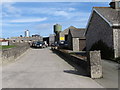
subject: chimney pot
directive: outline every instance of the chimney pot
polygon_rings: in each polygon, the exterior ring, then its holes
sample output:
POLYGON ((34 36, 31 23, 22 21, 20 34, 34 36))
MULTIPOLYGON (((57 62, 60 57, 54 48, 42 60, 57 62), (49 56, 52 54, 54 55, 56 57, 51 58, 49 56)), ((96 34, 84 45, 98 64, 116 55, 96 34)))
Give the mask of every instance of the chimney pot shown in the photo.
POLYGON ((120 9, 120 0, 111 0, 113 1, 109 3, 111 4, 109 4, 111 8, 118 10, 120 9))

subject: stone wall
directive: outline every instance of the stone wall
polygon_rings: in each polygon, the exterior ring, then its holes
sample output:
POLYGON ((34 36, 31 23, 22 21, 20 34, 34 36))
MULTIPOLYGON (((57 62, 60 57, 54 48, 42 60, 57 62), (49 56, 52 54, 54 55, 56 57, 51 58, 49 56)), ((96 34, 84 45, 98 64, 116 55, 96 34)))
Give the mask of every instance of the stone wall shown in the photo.
POLYGON ((13 48, 5 49, 2 50, 2 63, 6 63, 12 61, 13 61, 27 50, 30 48, 29 44, 25 43, 27 44, 22 44, 13 48))
POLYGON ((2 63, 2 50, 0 50, 0 66, 2 63))
POLYGON ((86 49, 89 50, 90 50, 93 44, 98 41, 101 40, 108 45, 108 47, 114 48, 113 47, 113 31, 112 26, 111 28, 107 22, 102 19, 104 18, 102 18, 95 12, 94 12, 91 19, 90 23, 87 30, 86 37, 86 49))
MULTIPOLYGON (((81 65, 79 66, 87 72, 88 69, 88 66, 87 68, 88 64, 86 59, 82 60, 84 59, 81 59, 75 55, 69 54, 69 52, 65 51, 61 49, 62 50, 58 49, 54 49, 55 52, 59 54, 58 55, 62 56, 68 60, 71 61, 76 62, 74 63, 81 65)), ((88 74, 89 73, 87 73, 87 74, 88 74)))
POLYGON ((79 48, 79 38, 72 38, 73 43, 72 41, 73 49, 73 51, 77 52, 80 51, 79 48))
POLYGON ((70 32, 68 35, 68 47, 69 49, 74 51, 77 52, 78 51, 82 51, 86 46, 86 39, 82 38, 84 39, 80 38, 73 38, 70 32))
POLYGON ((87 52, 87 59, 83 59, 78 56, 70 54, 66 51, 62 50, 55 49, 56 52, 60 54, 58 55, 60 55, 64 56, 67 60, 72 61, 79 65, 80 65, 80 66, 84 71, 85 69, 86 74, 92 78, 101 78, 102 76, 102 71, 101 58, 100 51, 93 51, 87 52))
POLYGON ((114 45, 114 55, 116 59, 119 55, 119 46, 120 48, 119 43, 119 37, 120 39, 119 34, 120 33, 119 29, 113 29, 113 33, 114 45))
POLYGON ((120 58, 120 29, 118 29, 118 55, 120 58))

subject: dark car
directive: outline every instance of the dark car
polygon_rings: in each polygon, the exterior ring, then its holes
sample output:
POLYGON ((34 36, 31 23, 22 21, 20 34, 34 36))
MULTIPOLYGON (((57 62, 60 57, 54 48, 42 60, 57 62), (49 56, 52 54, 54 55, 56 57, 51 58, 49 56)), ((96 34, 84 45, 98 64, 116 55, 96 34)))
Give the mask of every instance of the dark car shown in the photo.
POLYGON ((59 44, 59 48, 62 48, 67 49, 68 47, 68 42, 66 41, 61 41, 59 44))
POLYGON ((51 49, 57 49, 59 46, 60 45, 56 42, 51 44, 51 49))
POLYGON ((56 42, 54 43, 52 43, 51 46, 55 47, 60 45, 56 42))
POLYGON ((40 41, 36 41, 38 42, 33 42, 32 45, 32 47, 43 48, 45 47, 45 43, 40 41))

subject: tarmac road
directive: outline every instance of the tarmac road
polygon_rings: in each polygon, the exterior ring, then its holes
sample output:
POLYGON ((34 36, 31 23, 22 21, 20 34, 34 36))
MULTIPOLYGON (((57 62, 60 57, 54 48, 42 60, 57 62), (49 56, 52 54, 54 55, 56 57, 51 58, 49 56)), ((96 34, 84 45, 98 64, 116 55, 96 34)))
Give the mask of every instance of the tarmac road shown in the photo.
POLYGON ((16 62, 8 64, 4 66, 3 65, 2 72, 2 87, 5 88, 104 88, 95 81, 88 77, 82 75, 78 75, 71 72, 68 73, 64 71, 75 71, 74 67, 73 67, 70 65, 65 61, 50 50, 48 49, 50 48, 45 48, 47 49, 31 49, 27 51, 23 56, 18 59, 17 60, 16 62))

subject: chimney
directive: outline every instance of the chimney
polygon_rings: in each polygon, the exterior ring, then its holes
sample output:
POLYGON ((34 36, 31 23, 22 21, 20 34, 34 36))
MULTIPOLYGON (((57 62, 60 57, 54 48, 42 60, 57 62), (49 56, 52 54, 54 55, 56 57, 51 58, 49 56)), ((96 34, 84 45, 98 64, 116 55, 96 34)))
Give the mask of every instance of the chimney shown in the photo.
POLYGON ((109 4, 111 8, 118 10, 120 10, 120 0, 111 0, 113 1, 109 3, 111 4, 109 4))

